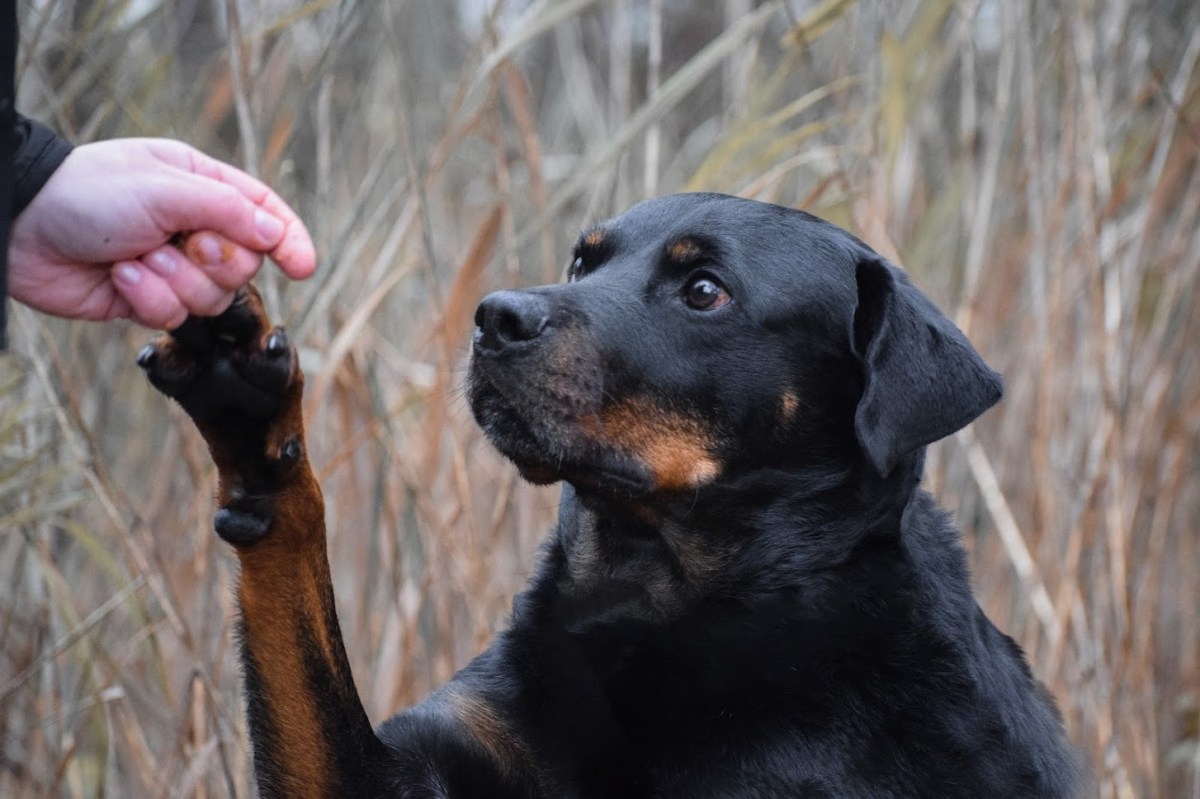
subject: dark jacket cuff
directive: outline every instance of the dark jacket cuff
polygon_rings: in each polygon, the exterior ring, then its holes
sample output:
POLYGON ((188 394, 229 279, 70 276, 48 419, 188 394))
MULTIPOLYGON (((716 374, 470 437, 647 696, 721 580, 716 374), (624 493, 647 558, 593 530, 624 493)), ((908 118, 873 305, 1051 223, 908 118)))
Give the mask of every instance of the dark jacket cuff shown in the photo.
POLYGON ((25 117, 18 113, 16 117, 13 166, 14 188, 12 214, 14 218, 24 209, 71 152, 72 145, 43 124, 25 117))

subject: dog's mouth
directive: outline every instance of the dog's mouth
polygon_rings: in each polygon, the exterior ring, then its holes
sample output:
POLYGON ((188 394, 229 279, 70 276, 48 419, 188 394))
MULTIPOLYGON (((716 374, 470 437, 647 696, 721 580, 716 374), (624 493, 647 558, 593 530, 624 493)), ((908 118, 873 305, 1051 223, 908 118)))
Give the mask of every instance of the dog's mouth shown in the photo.
POLYGON ((521 380, 508 364, 492 364, 477 358, 472 366, 470 380, 470 401, 476 420, 493 445, 517 467, 522 477, 531 483, 544 485, 566 480, 580 488, 631 497, 643 495, 653 489, 653 480, 647 470, 633 458, 589 438, 585 432, 589 410, 578 394, 578 386, 548 386, 545 372, 531 380, 521 380))
POLYGON ((615 400, 605 394, 603 376, 591 358, 494 359, 478 354, 472 359, 469 396, 474 417, 495 447, 516 465, 523 478, 538 485, 565 480, 581 491, 634 499, 657 493, 689 492, 713 480, 720 472, 715 443, 701 423, 645 395, 615 400), (555 367, 564 361, 573 365, 570 370, 555 367))

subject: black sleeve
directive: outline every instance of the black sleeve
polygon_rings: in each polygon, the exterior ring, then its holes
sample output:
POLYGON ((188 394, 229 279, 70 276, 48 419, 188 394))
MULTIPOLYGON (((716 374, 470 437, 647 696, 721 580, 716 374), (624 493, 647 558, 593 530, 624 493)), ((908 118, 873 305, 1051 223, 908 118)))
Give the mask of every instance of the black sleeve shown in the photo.
POLYGON ((71 145, 44 125, 24 117, 15 111, 15 82, 16 34, 15 3, 3 3, 0 19, 0 351, 7 346, 6 322, 8 247, 12 221, 29 203, 71 151, 71 145))
POLYGON ((4 196, 0 201, 0 295, 0 352, 7 348, 6 322, 7 288, 7 265, 9 236, 12 222, 24 209, 62 163, 72 150, 71 144, 44 125, 21 115, 11 108, 11 100, 6 99, 0 111, 0 131, 4 132, 7 146, 0 145, 0 156, 3 160, 3 167, 0 171, 0 188, 4 196))
POLYGON ((71 152, 72 145, 43 124, 16 113, 14 129, 13 182, 13 196, 12 219, 20 214, 71 152))
POLYGON ((6 348, 7 265, 9 230, 13 213, 13 166, 15 111, 15 84, 14 80, 17 32, 16 27, 16 3, 0 1, 0 352, 6 348))

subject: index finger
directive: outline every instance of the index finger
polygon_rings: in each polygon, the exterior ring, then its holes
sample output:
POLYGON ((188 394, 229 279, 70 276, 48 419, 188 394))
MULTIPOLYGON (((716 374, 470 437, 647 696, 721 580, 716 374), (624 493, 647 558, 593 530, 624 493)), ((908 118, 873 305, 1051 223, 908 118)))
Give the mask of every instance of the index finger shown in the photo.
POLYGON ((316 263, 315 248, 308 230, 294 210, 273 190, 263 182, 236 168, 211 157, 183 143, 169 140, 154 140, 151 145, 152 154, 169 164, 194 175, 216 181, 233 188, 264 211, 283 223, 284 231, 279 241, 267 254, 290 279, 305 279, 315 271, 316 263))

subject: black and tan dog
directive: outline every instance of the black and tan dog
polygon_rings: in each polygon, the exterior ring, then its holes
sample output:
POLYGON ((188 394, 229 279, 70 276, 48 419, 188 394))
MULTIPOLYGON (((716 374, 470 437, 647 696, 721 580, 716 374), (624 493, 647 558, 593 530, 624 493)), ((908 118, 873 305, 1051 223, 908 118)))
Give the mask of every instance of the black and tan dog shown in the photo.
POLYGON ((194 319, 144 350, 139 359, 156 387, 182 404, 207 441, 221 474, 216 530, 239 555, 240 642, 259 791, 269 797, 1061 797, 1072 795, 1074 764, 1052 702, 1031 676, 1018 647, 991 624, 974 601, 957 533, 919 484, 924 446, 965 426, 1000 398, 1000 382, 957 329, 897 270, 848 233, 801 212, 724 196, 684 195, 647 202, 581 236, 566 284, 489 295, 478 308, 470 382, 472 411, 492 442, 534 483, 564 482, 561 512, 529 588, 515 599, 511 624, 484 653, 424 702, 373 728, 356 695, 339 632, 326 557, 322 498, 305 453, 296 358, 284 332, 270 327, 253 292, 216 320, 194 319))

